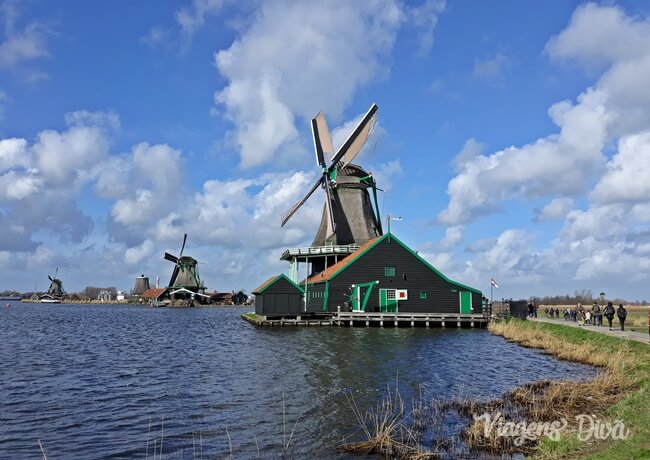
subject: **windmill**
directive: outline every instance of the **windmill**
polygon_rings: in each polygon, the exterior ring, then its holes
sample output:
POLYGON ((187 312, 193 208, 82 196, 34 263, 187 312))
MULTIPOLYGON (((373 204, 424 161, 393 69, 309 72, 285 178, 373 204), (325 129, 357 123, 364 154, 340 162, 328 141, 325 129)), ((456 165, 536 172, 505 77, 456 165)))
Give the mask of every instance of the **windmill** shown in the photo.
POLYGON ((65 292, 62 286, 62 281, 56 277, 58 273, 58 268, 57 266, 54 276, 48 275, 48 278, 51 282, 49 287, 47 293, 48 294, 55 297, 61 297, 65 295, 65 292))
POLYGON ((182 246, 178 257, 166 252, 163 258, 175 264, 168 287, 173 288, 183 288, 195 292, 203 291, 205 288, 199 277, 197 260, 189 256, 183 256, 183 254, 188 234, 184 234, 182 246))
POLYGON ((378 106, 373 104, 341 147, 335 152, 324 115, 320 112, 311 122, 317 164, 321 171, 321 176, 303 198, 281 216, 281 226, 285 225, 318 188, 323 188, 325 195, 325 202, 321 222, 312 246, 364 244, 368 241, 383 234, 377 200, 375 179, 361 167, 351 163, 364 145, 375 125, 378 106), (374 212, 368 189, 372 189, 375 205, 374 212), (330 157, 328 165, 326 154, 330 157))
POLYGON ((146 291, 150 289, 149 278, 144 276, 144 274, 138 276, 135 281, 135 285, 131 293, 135 295, 141 295, 146 291))

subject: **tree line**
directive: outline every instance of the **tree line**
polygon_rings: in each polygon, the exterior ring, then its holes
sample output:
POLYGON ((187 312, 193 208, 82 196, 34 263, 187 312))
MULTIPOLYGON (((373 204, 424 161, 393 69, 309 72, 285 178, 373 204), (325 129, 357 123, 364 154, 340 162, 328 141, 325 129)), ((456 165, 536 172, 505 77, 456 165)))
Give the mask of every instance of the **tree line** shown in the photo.
POLYGON ((586 304, 591 304, 595 301, 599 302, 612 302, 613 304, 640 305, 647 305, 646 300, 630 300, 616 297, 614 298, 608 297, 606 293, 601 292, 596 295, 589 289, 584 289, 580 290, 576 290, 573 294, 541 296, 531 296, 528 301, 543 305, 576 305, 577 303, 586 304))

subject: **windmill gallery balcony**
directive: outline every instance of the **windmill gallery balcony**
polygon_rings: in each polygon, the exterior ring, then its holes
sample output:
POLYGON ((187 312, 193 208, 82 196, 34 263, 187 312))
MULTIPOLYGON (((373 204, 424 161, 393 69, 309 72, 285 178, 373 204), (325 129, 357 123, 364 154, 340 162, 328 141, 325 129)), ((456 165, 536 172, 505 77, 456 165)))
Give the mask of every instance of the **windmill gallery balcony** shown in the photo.
POLYGON ((312 270, 308 270, 310 275, 314 272, 314 265, 318 265, 318 271, 326 269, 328 265, 332 265, 351 254, 359 249, 359 245, 355 244, 347 245, 334 245, 316 246, 301 248, 293 248, 285 250, 281 256, 281 260, 285 260, 290 262, 290 272, 289 277, 293 282, 298 282, 299 274, 299 263, 304 261, 307 265, 312 264, 312 270))

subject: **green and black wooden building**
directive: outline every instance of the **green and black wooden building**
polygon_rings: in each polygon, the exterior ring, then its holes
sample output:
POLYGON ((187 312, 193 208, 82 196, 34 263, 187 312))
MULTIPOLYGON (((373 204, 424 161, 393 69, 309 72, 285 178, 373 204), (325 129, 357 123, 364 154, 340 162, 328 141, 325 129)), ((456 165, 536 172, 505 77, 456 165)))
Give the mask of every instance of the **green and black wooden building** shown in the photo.
POLYGON ((286 276, 286 275, 282 274, 277 276, 272 277, 252 292, 255 296, 255 311, 257 315, 272 317, 277 316, 297 316, 304 312, 304 290, 286 276))
POLYGON ((320 112, 311 122, 317 164, 321 175, 307 193, 281 216, 281 226, 285 225, 318 189, 323 189, 325 201, 319 229, 310 247, 289 249, 281 256, 290 263, 289 277, 282 275, 270 279, 255 291, 256 314, 271 317, 313 315, 350 311, 372 313, 379 312, 469 315, 482 313, 482 294, 478 290, 451 280, 389 232, 384 235, 379 212, 375 181, 370 173, 352 162, 363 147, 375 126, 378 106, 374 103, 340 147, 335 151, 324 114, 320 112), (300 262, 306 266, 305 275, 300 275, 300 262), (374 199, 374 209, 370 194, 370 190, 374 199))
POLYGON ((273 278, 256 290, 263 294, 258 306, 258 296, 256 291, 256 314, 274 316, 297 314, 329 314, 339 311, 418 313, 445 313, 461 315, 482 314, 483 298, 481 291, 450 279, 392 234, 389 233, 369 241, 354 252, 337 263, 297 284, 282 275, 273 278), (299 313, 294 313, 299 294, 304 295, 299 313), (285 305, 285 299, 289 292, 293 292, 293 302, 285 305), (270 288, 276 282, 279 288, 277 296, 270 288))

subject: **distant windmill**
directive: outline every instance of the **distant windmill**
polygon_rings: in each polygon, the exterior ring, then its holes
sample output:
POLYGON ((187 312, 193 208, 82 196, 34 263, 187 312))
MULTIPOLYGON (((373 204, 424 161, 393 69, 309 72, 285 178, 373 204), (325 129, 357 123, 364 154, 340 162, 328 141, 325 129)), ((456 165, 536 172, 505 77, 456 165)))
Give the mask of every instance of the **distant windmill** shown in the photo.
POLYGON ((58 268, 57 266, 54 276, 48 275, 48 278, 51 282, 47 294, 54 296, 64 296, 65 292, 62 286, 62 281, 56 277, 58 273, 58 268))
POLYGON ((174 263, 175 264, 169 284, 169 288, 184 288, 196 292, 205 289, 199 277, 197 260, 189 256, 183 256, 183 253, 187 238, 187 234, 184 234, 182 246, 178 257, 165 252, 164 257, 165 259, 174 263))
POLYGON ((374 103, 341 147, 334 153, 332 142, 324 115, 320 112, 311 122, 317 164, 321 169, 322 174, 305 196, 281 216, 281 227, 288 221, 319 187, 325 191, 325 202, 321 222, 312 246, 362 244, 383 234, 377 203, 376 185, 373 177, 359 166, 351 163, 364 145, 375 125, 378 106, 374 103), (375 212, 370 199, 368 188, 372 190, 375 203, 375 212), (328 165, 325 158, 325 153, 331 158, 328 165))
POLYGON ((140 295, 142 294, 146 291, 150 289, 149 280, 149 278, 144 276, 144 273, 136 278, 134 287, 131 294, 140 295))

